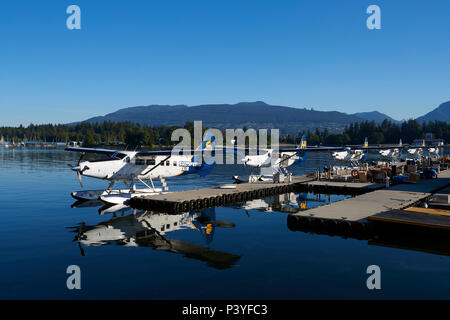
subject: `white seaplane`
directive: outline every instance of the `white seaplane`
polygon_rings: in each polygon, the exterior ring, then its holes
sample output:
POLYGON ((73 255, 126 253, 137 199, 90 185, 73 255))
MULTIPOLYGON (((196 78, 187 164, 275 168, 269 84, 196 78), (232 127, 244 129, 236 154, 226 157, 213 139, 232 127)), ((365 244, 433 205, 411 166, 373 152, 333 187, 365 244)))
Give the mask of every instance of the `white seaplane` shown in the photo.
MULTIPOLYGON (((255 155, 249 155, 242 158, 241 162, 245 165, 260 169, 260 175, 250 175, 249 182, 254 182, 258 180, 269 180, 268 176, 272 176, 276 173, 282 173, 287 174, 287 168, 295 164, 303 166, 306 160, 309 152, 332 152, 332 156, 335 160, 351 162, 353 166, 357 165, 359 161, 364 160, 366 155, 366 151, 371 150, 378 150, 383 149, 385 150, 398 149, 402 146, 387 146, 383 147, 377 146, 369 146, 367 137, 362 146, 351 145, 342 147, 328 147, 324 146, 318 147, 307 147, 306 135, 303 135, 298 148, 290 148, 282 147, 277 150, 271 149, 258 149, 259 154, 255 155)), ((233 149, 239 154, 242 150, 248 151, 250 149, 242 148, 233 149)), ((235 176, 234 178, 236 182, 244 182, 235 176)))
POLYGON ((408 149, 407 152, 410 156, 418 157, 422 156, 425 146, 425 140, 422 140, 422 144, 421 146, 413 147, 408 149))
POLYGON ((399 148, 389 149, 384 149, 379 151, 379 155, 383 158, 393 159, 397 159, 401 154, 402 148, 402 141, 400 138, 399 144, 399 148))
POLYGON ((440 151, 439 147, 435 146, 437 147, 432 147, 428 148, 428 153, 430 157, 435 157, 439 156, 440 151))
POLYGON ((354 166, 358 165, 359 161, 364 160, 366 156, 366 153, 364 149, 366 149, 367 151, 368 145, 368 138, 366 137, 363 145, 361 149, 352 149, 352 147, 348 146, 349 147, 344 147, 344 151, 336 151, 332 153, 332 157, 336 160, 340 161, 349 162, 354 166))
POLYGON ((207 175, 215 164, 215 159, 212 152, 207 152, 214 149, 214 137, 210 132, 206 132, 202 144, 195 150, 170 150, 148 151, 125 151, 91 148, 67 147, 64 151, 78 152, 82 154, 76 166, 69 165, 77 174, 81 187, 83 188, 81 176, 85 176, 105 180, 111 182, 106 190, 88 190, 76 191, 71 194, 76 200, 90 200, 99 199, 108 204, 124 204, 132 197, 160 193, 168 191, 167 184, 165 178, 188 174, 197 174, 201 176, 207 175), (105 155, 108 159, 92 160, 83 160, 86 153, 105 155), (113 189, 115 182, 122 182, 126 185, 127 189, 113 189), (156 188, 153 179, 160 179, 163 188, 156 188), (138 181, 146 187, 140 189, 135 186, 138 181))

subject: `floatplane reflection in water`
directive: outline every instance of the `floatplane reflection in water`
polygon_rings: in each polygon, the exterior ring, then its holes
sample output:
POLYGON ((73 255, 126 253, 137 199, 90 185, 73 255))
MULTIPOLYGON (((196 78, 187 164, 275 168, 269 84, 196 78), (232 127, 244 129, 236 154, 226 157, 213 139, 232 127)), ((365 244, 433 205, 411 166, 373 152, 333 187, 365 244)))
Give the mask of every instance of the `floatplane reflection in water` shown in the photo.
POLYGON ((214 208, 206 209, 199 212, 186 212, 172 215, 147 211, 124 214, 130 207, 123 207, 119 216, 115 213, 111 219, 92 226, 81 223, 75 227, 70 227, 76 234, 74 241, 78 242, 82 255, 85 256, 84 247, 95 246, 101 246, 115 243, 120 246, 135 247, 151 247, 158 250, 181 254, 186 257, 206 262, 208 266, 219 269, 223 269, 235 266, 240 257, 239 255, 216 251, 208 248, 214 237, 215 227, 232 228, 236 225, 230 222, 217 221, 214 208), (206 246, 169 238, 168 235, 172 232, 184 229, 190 229, 199 233, 205 242, 206 246))
POLYGON ((331 194, 313 194, 304 192, 302 193, 297 193, 292 192, 288 193, 282 194, 246 201, 241 204, 232 206, 237 209, 244 209, 249 216, 248 211, 253 210, 264 212, 278 212, 295 213, 309 209, 308 203, 319 203, 319 205, 325 204, 331 202, 331 194))

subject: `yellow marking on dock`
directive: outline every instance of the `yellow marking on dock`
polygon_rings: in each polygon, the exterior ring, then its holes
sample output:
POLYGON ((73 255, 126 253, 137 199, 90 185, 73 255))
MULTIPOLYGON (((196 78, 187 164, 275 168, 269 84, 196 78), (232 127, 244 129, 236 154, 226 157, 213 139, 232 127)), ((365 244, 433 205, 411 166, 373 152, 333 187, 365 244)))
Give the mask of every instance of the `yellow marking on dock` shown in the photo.
POLYGON ((405 209, 404 210, 404 211, 413 212, 418 212, 425 213, 429 214, 436 215, 450 216, 450 210, 441 209, 429 208, 414 207, 410 207, 405 209))
POLYGON ((432 215, 424 213, 418 212, 407 212, 403 210, 392 210, 385 212, 381 213, 368 217, 368 220, 375 221, 391 223, 416 226, 422 227, 442 229, 446 230, 450 230, 450 220, 447 216, 437 215, 432 215))

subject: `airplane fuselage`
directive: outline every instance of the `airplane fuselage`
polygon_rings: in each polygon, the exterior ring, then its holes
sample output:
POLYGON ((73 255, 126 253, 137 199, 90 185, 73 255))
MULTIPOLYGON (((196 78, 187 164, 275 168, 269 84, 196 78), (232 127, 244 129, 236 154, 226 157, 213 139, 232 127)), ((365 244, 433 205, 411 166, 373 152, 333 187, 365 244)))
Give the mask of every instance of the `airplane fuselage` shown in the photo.
POLYGON ((189 173, 194 173, 197 169, 201 167, 201 163, 193 162, 192 156, 174 155, 169 157, 165 156, 155 156, 137 157, 135 152, 126 152, 126 156, 122 159, 112 159, 96 161, 81 161, 77 167, 72 168, 74 171, 79 170, 82 175, 95 178, 112 181, 124 181, 136 179, 145 180, 172 177, 189 173))
POLYGON ((379 152, 380 156, 387 158, 397 158, 400 154, 400 150, 398 149, 386 149, 384 150, 380 150, 379 152))
POLYGON ((332 155, 335 160, 346 161, 357 161, 362 160, 364 156, 364 152, 361 150, 354 150, 350 151, 344 150, 346 151, 341 151, 333 152, 332 155))
POLYGON ((294 152, 285 152, 279 153, 267 152, 259 155, 249 155, 243 158, 242 161, 245 165, 258 168, 265 167, 272 167, 277 168, 284 167, 288 167, 294 164, 298 160, 303 159, 295 154, 298 154, 294 152))

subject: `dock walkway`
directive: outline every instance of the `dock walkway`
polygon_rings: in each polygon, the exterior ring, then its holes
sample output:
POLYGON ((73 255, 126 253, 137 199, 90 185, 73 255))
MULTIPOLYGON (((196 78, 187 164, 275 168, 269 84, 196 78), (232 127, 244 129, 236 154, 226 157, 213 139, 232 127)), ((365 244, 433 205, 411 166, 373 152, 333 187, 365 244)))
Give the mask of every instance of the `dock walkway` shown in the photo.
POLYGON ((314 177, 298 176, 293 176, 291 182, 276 183, 270 182, 262 182, 248 183, 232 184, 233 188, 211 188, 197 189, 178 191, 168 193, 142 197, 135 197, 130 200, 130 206, 134 208, 141 209, 172 213, 175 212, 182 212, 201 209, 255 199, 277 194, 281 194, 294 191, 297 185, 314 180, 314 177))
POLYGON ((428 198, 435 192, 450 185, 450 169, 440 173, 437 179, 422 180, 416 184, 402 184, 386 189, 378 190, 351 198, 345 199, 344 200, 290 215, 288 223, 307 224, 311 222, 311 219, 316 219, 326 223, 332 220, 334 224, 344 221, 350 225, 354 223, 365 223, 369 220, 376 220, 377 216, 389 211, 400 210, 428 198))

